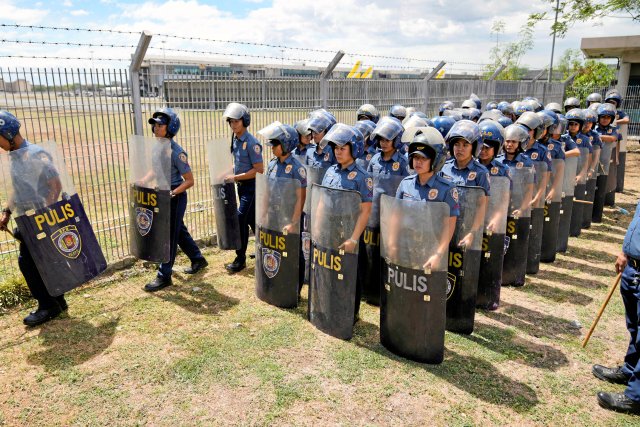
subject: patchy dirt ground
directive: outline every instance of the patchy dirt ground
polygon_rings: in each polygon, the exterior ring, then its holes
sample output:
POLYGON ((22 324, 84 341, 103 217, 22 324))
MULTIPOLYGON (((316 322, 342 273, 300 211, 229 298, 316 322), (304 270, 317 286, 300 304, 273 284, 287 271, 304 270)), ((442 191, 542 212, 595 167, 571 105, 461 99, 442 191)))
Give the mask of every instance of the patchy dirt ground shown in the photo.
MULTIPOLYGON (((70 310, 64 316, 38 328, 26 329, 20 321, 30 308, 17 309, 0 317, 0 425, 244 425, 267 424, 306 425, 330 424, 413 425, 639 425, 640 418, 616 414, 598 408, 595 398, 596 390, 621 391, 622 387, 597 381, 590 373, 592 363, 616 364, 622 362, 628 340, 621 301, 616 292, 586 350, 580 345, 614 277, 613 264, 631 216, 607 207, 604 221, 570 240, 569 253, 560 255, 554 264, 543 264, 539 274, 528 277, 525 288, 503 288, 501 309, 493 313, 478 312, 475 331, 470 337, 447 333, 445 361, 439 366, 417 364, 395 356, 379 344, 379 309, 363 303, 361 319, 350 342, 339 341, 321 333, 306 321, 306 299, 297 310, 280 310, 260 302, 254 295, 253 262, 245 272, 230 277, 221 265, 235 254, 208 248, 205 254, 211 264, 205 273, 194 277, 176 273, 174 286, 151 296, 140 289, 155 273, 139 265, 104 278, 69 295, 70 310)), ((617 205, 634 213, 640 181, 640 153, 629 153, 625 194, 617 194, 617 205)))

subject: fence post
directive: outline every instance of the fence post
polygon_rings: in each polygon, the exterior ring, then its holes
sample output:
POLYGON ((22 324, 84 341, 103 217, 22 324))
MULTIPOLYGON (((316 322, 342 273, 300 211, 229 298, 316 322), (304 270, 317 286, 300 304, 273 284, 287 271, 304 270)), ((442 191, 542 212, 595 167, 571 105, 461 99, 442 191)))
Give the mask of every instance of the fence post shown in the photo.
POLYGON ((572 84, 575 78, 578 74, 577 72, 572 73, 567 79, 563 81, 563 101, 566 97, 566 95, 567 87, 568 85, 572 84))
POLYGON ((143 135, 143 131, 144 127, 142 117, 142 112, 140 88, 140 73, 141 65, 148 47, 150 43, 152 36, 149 32, 143 31, 134 54, 129 68, 131 87, 131 91, 134 125, 134 131, 135 135, 143 135))
POLYGON ((336 54, 332 60, 325 69, 322 73, 320 77, 320 93, 322 108, 328 109, 328 80, 331 74, 345 54, 346 53, 340 49, 336 54))
POLYGON ((506 67, 507 66, 503 64, 494 72, 488 80, 490 81, 494 81, 499 75, 506 67))
POLYGON ((446 61, 442 61, 428 73, 423 80, 423 106, 422 111, 426 113, 428 111, 429 95, 429 81, 434 78, 441 69, 446 65, 446 61))

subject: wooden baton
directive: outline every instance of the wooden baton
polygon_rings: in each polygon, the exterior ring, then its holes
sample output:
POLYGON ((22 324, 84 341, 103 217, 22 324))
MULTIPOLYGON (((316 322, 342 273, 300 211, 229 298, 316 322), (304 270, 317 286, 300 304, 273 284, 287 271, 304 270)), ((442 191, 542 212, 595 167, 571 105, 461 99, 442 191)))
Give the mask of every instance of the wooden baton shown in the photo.
POLYGON ((582 347, 585 348, 600 319, 614 292, 618 285, 621 279, 622 271, 616 277, 616 279, 613 285, 610 289, 607 296, 600 309, 591 327, 582 343, 582 347))

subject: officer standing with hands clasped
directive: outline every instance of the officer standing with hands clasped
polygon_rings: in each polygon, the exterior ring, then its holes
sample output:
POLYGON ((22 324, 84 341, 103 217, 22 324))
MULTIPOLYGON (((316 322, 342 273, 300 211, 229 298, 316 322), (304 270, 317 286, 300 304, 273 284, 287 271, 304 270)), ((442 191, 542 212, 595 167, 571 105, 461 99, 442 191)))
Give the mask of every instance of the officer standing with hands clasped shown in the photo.
POLYGON ((187 205, 187 195, 186 191, 194 185, 194 177, 188 162, 187 154, 181 146, 176 143, 174 139, 180 128, 180 120, 176 113, 171 108, 164 108, 154 113, 148 122, 152 127, 154 135, 158 138, 169 138, 171 143, 171 158, 170 181, 171 185, 170 248, 170 257, 168 262, 164 262, 160 265, 157 276, 153 281, 144 286, 144 291, 155 292, 172 284, 171 278, 173 266, 177 252, 178 245, 191 260, 192 266, 186 269, 184 273, 191 274, 196 273, 208 265, 200 250, 189 233, 183 221, 187 205))
POLYGON ((227 121, 233 133, 231 149, 234 159, 234 174, 228 176, 225 180, 236 182, 240 203, 238 210, 241 240, 241 248, 236 251, 236 258, 232 263, 224 265, 228 271, 234 273, 241 271, 246 267, 246 251, 248 243, 249 233, 248 227, 255 231, 255 177, 257 173, 263 173, 263 167, 262 146, 258 141, 247 129, 251 121, 250 113, 247 107, 238 103, 230 103, 223 114, 223 118, 227 121))
POLYGON ((597 392, 597 401, 603 408, 625 413, 640 414, 640 339, 638 332, 640 324, 640 203, 638 203, 634 217, 629 226, 623 242, 622 252, 618 255, 615 265, 616 272, 621 273, 620 290, 625 310, 627 328, 630 334, 630 341, 623 365, 611 368, 600 365, 594 365, 592 371, 597 378, 606 381, 627 386, 623 393, 597 392))

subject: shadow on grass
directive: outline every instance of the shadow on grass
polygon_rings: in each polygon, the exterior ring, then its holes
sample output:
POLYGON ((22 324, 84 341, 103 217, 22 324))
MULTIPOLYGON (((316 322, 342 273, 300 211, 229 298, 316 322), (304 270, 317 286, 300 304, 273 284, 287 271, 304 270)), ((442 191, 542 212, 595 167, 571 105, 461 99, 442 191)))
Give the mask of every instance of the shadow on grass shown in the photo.
POLYGON ((528 278, 527 286, 515 288, 516 291, 537 295, 551 301, 561 303, 568 302, 579 305, 589 305, 593 300, 593 298, 579 292, 571 290, 567 290, 545 284, 528 278))
MULTIPOLYGON (((599 281, 580 278, 573 275, 555 271, 545 270, 541 270, 536 277, 546 280, 580 288, 593 289, 600 289, 606 286, 599 281)), ((567 263, 563 261, 558 260, 556 267, 568 269, 567 263)), ((531 277, 528 277, 527 285, 536 286, 538 282, 531 282, 531 277)), ((602 274, 597 274, 592 271, 589 274, 593 276, 599 276, 602 274)), ((579 264, 574 264, 575 268, 579 268, 579 264)))
POLYGON ((96 326, 82 319, 70 318, 61 318, 48 323, 40 327, 40 332, 38 336, 42 343, 41 348, 27 356, 27 362, 32 365, 42 365, 49 371, 63 370, 83 363, 99 355, 112 344, 119 318, 109 319, 105 322, 96 326))
POLYGON ((508 326, 511 326, 535 337, 543 337, 555 339, 566 339, 566 335, 579 336, 580 332, 571 326, 568 320, 554 316, 541 313, 519 305, 502 302, 500 311, 485 312, 485 316, 500 322, 508 326))
MULTIPOLYGON (((472 395, 476 398, 491 404, 507 406, 518 412, 528 412, 539 402, 535 391, 526 384, 516 381, 498 372, 496 368, 490 363, 477 357, 459 354, 449 349, 445 349, 445 359, 441 365, 431 365, 414 362, 391 353, 380 343, 378 326, 367 322, 359 321, 356 325, 352 342, 357 345, 396 361, 406 366, 420 368, 446 381, 455 387, 472 395)), ((476 338, 472 336, 467 338, 474 340, 476 338)), ((558 356, 559 361, 563 359, 558 356)))
POLYGON ((588 240, 615 244, 621 246, 624 239, 624 235, 619 235, 613 236, 609 233, 605 233, 592 228, 586 230, 582 230, 581 236, 588 240))
MULTIPOLYGON (((616 256, 606 250, 588 249, 580 246, 583 242, 580 241, 576 242, 574 241, 569 244, 568 251, 563 255, 574 258, 578 258, 585 261, 591 261, 599 263, 611 261, 611 266, 615 261, 616 256)), ((602 270, 602 268, 595 266, 589 266, 582 264, 576 264, 579 269, 587 271, 590 267, 598 270, 602 270)))
POLYGON ((178 286, 171 286, 162 291, 153 293, 153 295, 166 301, 177 305, 182 308, 195 314, 210 315, 216 315, 231 308, 239 303, 238 299, 220 293, 209 283, 202 281, 189 281, 188 284, 182 284, 178 286), (197 287, 200 288, 197 292, 192 290, 197 287))

